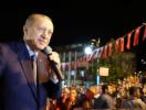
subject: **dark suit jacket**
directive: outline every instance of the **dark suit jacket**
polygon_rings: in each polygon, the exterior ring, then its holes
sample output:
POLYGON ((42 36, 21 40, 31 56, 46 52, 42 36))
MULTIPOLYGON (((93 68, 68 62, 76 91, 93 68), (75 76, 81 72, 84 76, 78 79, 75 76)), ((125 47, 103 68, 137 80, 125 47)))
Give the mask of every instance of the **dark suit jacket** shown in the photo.
POLYGON ((37 95, 37 92, 32 73, 32 69, 31 64, 30 57, 26 48, 26 47, 23 42, 15 43, 17 42, 13 42, 5 44, 0 44, 0 110, 38 110, 37 107, 38 104, 39 106, 39 110, 43 110, 44 105, 45 106, 47 94, 48 91, 47 90, 43 84, 47 85, 47 83, 49 76, 49 68, 48 63, 49 65, 47 58, 44 54, 40 52, 39 55, 39 71, 42 71, 40 72, 39 73, 39 95, 37 95))

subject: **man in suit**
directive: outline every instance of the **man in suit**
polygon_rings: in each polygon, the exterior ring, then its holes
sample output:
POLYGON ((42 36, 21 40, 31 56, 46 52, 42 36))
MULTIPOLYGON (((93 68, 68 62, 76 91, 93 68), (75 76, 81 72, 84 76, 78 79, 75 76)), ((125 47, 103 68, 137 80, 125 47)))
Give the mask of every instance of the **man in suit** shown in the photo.
MULTIPOLYGON (((31 14, 27 19, 23 27, 24 37, 23 35, 23 40, 22 42, 18 42, 2 43, 0 45, 0 110, 43 110, 45 109, 47 96, 49 92, 47 82, 48 84, 50 74, 52 74, 53 69, 51 68, 50 63, 48 60, 48 56, 45 55, 41 50, 48 46, 49 43, 54 30, 54 27, 52 21, 48 16, 41 14, 31 14), (37 66, 37 79, 35 76, 33 73, 31 57, 32 55, 36 55, 38 68, 37 66)), ((60 66, 60 62, 59 55, 57 52, 51 52, 53 53, 49 56, 51 60, 55 62, 58 67, 60 66)))

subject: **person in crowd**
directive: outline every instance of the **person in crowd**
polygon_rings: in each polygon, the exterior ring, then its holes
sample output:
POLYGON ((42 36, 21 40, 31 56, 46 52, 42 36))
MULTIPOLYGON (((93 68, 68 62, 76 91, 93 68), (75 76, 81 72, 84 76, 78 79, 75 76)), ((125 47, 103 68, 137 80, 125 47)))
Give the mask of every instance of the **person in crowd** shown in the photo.
POLYGON ((122 103, 121 108, 133 110, 146 110, 146 103, 145 105, 144 101, 142 101, 140 97, 141 97, 140 90, 140 88, 135 86, 133 86, 129 88, 129 98, 122 103))
POLYGON ((143 84, 142 93, 141 99, 142 97, 142 99, 145 103, 146 105, 146 83, 143 84))
POLYGON ((108 85, 104 84, 105 85, 101 85, 101 88, 100 86, 98 93, 98 97, 97 95, 94 99, 94 109, 111 109, 111 110, 115 109, 115 102, 113 98, 109 95, 108 88, 109 90, 108 85))

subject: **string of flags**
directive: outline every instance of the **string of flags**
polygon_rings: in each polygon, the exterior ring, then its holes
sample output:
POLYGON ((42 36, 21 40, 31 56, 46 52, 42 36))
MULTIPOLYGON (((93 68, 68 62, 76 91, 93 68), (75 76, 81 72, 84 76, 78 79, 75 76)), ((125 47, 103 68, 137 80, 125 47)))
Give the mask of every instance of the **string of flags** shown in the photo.
POLYGON ((81 57, 75 61, 67 62, 63 62, 61 66, 63 70, 65 70, 69 68, 75 69, 81 67, 88 67, 89 63, 93 61, 98 58, 105 59, 111 56, 113 52, 117 52, 118 53, 123 52, 127 50, 129 50, 134 47, 138 45, 140 44, 138 43, 144 43, 146 40, 146 23, 143 23, 143 24, 134 29, 121 37, 120 37, 113 42, 109 42, 109 43, 101 47, 96 48, 92 53, 93 54, 85 55, 81 57))

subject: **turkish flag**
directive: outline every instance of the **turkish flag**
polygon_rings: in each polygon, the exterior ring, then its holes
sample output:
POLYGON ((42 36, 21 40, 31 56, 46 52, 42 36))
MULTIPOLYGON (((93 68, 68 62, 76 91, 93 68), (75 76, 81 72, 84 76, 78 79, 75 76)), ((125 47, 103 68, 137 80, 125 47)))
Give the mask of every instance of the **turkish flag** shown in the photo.
POLYGON ((119 49, 120 45, 119 47, 120 42, 120 38, 118 38, 115 42, 115 51, 117 52, 121 51, 119 49))
POLYGON ((120 52, 123 52, 124 50, 124 37, 121 37, 120 40, 120 52))
POLYGON ((137 28, 135 32, 133 45, 134 46, 138 45, 140 33, 141 26, 137 28))
POLYGON ((108 56, 111 56, 112 54, 112 43, 109 43, 108 46, 108 56))
POLYGON ((129 32, 127 36, 127 43, 126 48, 129 49, 130 49, 131 41, 131 37, 133 32, 129 32))

